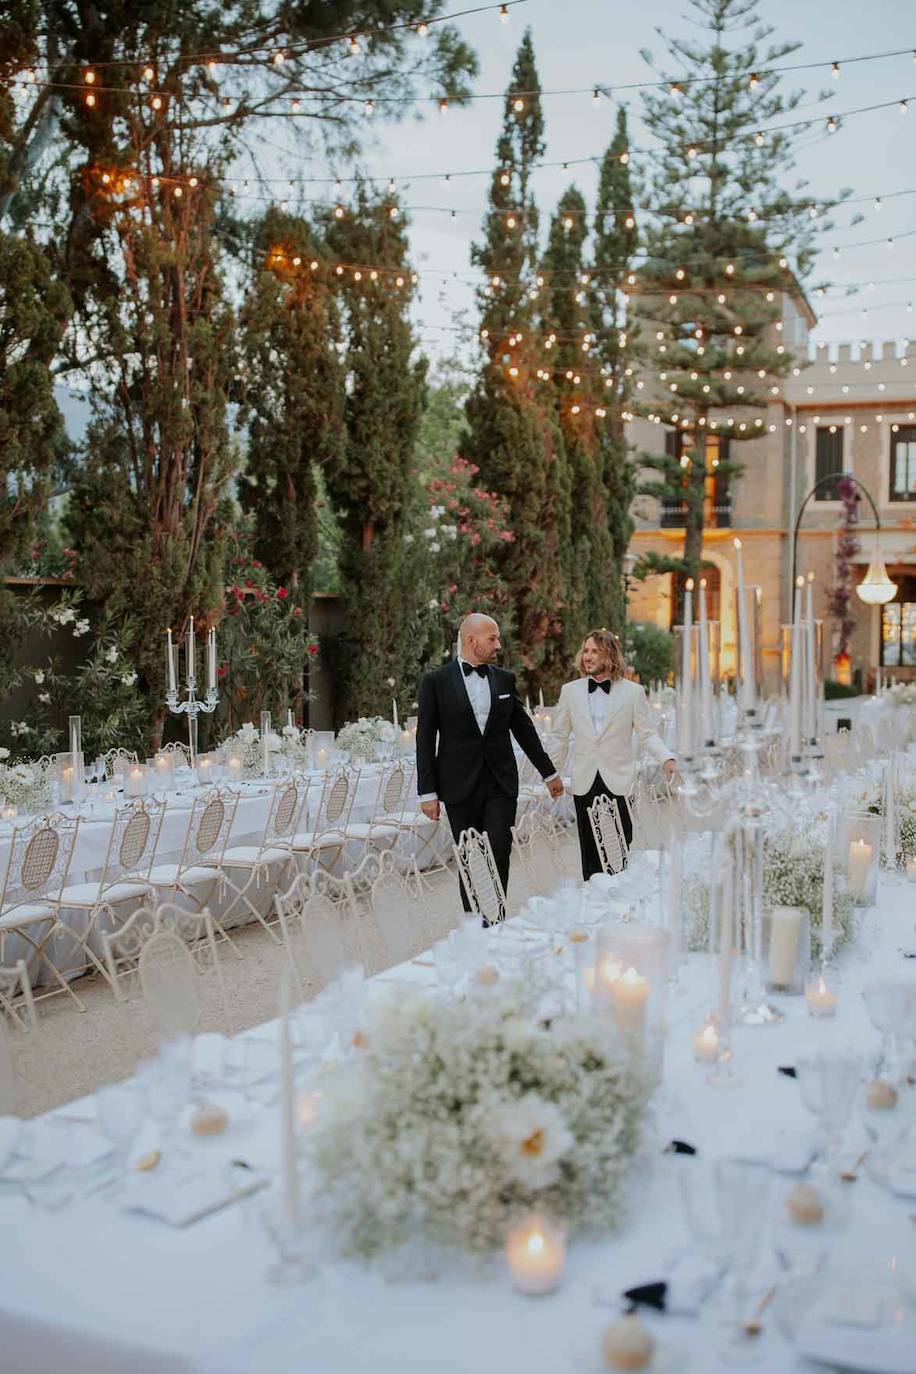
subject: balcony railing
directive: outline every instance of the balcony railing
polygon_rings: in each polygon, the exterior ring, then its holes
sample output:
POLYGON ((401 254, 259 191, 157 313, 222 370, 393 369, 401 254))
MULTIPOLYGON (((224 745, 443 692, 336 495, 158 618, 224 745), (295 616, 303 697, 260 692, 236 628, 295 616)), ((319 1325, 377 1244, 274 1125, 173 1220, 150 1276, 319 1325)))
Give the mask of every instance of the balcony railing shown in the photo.
MULTIPOLYGON (((724 501, 713 504, 706 504, 704 508, 704 524, 706 528, 731 528, 732 505, 729 498, 724 501)), ((661 501, 660 506, 660 528, 680 528, 686 524, 687 504, 683 502, 671 502, 661 501)))

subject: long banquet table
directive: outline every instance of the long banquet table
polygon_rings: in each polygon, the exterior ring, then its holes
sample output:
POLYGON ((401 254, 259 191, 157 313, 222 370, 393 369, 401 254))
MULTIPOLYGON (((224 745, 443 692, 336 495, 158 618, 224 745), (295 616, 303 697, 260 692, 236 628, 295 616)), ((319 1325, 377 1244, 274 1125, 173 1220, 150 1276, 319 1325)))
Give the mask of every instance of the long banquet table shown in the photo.
MULTIPOLYGON (((634 1172, 628 1212, 620 1231, 600 1243, 573 1243, 559 1292, 536 1300, 514 1293, 498 1259, 479 1273, 461 1264, 426 1282, 392 1282, 357 1262, 328 1261, 308 1284, 270 1287, 265 1276, 273 1254, 244 1201, 181 1230, 123 1211, 98 1197, 85 1197, 54 1213, 30 1205, 13 1186, 0 1182, 0 1210, 6 1242, 0 1249, 0 1344, 5 1369, 44 1372, 60 1367, 77 1374, 257 1374, 434 1371, 438 1374, 524 1370, 528 1374, 599 1373, 601 1331, 620 1309, 617 1298, 624 1288, 662 1277, 674 1253, 688 1246, 675 1175, 692 1161, 662 1153, 662 1143, 674 1137, 693 1142, 702 1154, 727 1153, 740 1140, 771 1137, 776 1126, 811 1126, 796 1083, 776 1072, 806 1050, 841 1042, 871 1051, 878 1046, 861 998, 861 987, 876 977, 916 978, 916 961, 905 963, 899 950, 916 948, 913 885, 885 886, 858 942, 842 959, 839 1015, 821 1022, 807 1016, 803 998, 779 998, 787 1018, 782 1025, 736 1032, 735 1065, 743 1083, 732 1090, 713 1089, 691 1055, 691 1037, 709 1003, 713 971, 706 955, 691 955, 669 999, 669 1037, 648 1158, 634 1172)), ((916 1200, 893 1196, 865 1172, 849 1190, 852 1217, 845 1229, 809 1232, 808 1240, 829 1257, 828 1274, 847 1267, 858 1276, 910 1266, 916 1299, 916 1200)), ((646 1316, 659 1344, 653 1374, 697 1374, 737 1367, 719 1356, 721 1332, 705 1307, 697 1317, 646 1316)), ((277 1167, 279 1110, 273 1105, 219 1137, 190 1140, 189 1150, 214 1164, 234 1158, 277 1167)), ((771 1309, 755 1346, 756 1368, 771 1374, 796 1374, 819 1367, 799 1357, 771 1309)), ((40 1118, 34 1130, 74 1140, 92 1135, 93 1127, 67 1123, 66 1118, 94 1112, 91 1098, 40 1118)), ((434 975, 424 962, 389 970, 374 982, 391 987, 408 980, 433 985, 434 975)), ((270 1056, 277 1041, 277 1024, 272 1023, 247 1033, 270 1056)), ((773 1207, 797 1179, 775 1174, 773 1207)), ((863 1334, 839 1328, 850 1352, 863 1334)), ((914 1341, 900 1370, 916 1370, 914 1341)), ((851 1126, 846 1142, 855 1153, 857 1123, 851 1126)), ((916 1333, 916 1311, 906 1317, 916 1333)))

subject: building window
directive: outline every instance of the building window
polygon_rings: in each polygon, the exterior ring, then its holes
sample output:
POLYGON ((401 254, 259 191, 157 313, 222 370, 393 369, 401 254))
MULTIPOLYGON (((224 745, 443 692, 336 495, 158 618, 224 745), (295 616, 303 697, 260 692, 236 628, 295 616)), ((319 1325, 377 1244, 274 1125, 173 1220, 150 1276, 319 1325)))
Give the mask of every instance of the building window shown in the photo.
MULTIPOLYGON (((843 429, 839 425, 829 427, 818 427, 816 431, 815 483, 819 483, 825 478, 842 476, 843 472, 843 429)), ((816 491, 815 500, 838 500, 836 482, 824 481, 824 485, 816 491)))
MULTIPOLYGON (((729 463, 730 438, 707 433, 704 444, 706 478, 705 483, 704 526, 711 528, 729 528, 731 521, 731 503, 728 475, 719 475, 720 464, 729 463)), ((665 434, 667 456, 678 461, 695 449, 695 439, 692 431, 672 430, 665 434)), ((660 524, 662 528, 676 528, 685 526, 687 511, 686 502, 662 498, 660 504, 660 524)), ((685 475, 684 486, 688 482, 685 475)))
POLYGON ((916 667, 916 577, 906 576, 894 578, 899 583, 895 600, 882 606, 881 635, 881 664, 887 667, 916 667))
MULTIPOLYGON (((707 616, 710 621, 720 621, 721 613, 721 591, 720 570, 716 565, 704 564, 701 570, 701 578, 706 581, 706 594, 707 616)), ((683 624, 686 575, 682 572, 672 572, 671 577, 670 628, 683 624)), ((699 586, 695 583, 692 615, 694 625, 699 622, 699 586)))
POLYGON ((891 431, 890 466, 890 501, 916 501, 916 426, 901 426, 895 431, 891 431))

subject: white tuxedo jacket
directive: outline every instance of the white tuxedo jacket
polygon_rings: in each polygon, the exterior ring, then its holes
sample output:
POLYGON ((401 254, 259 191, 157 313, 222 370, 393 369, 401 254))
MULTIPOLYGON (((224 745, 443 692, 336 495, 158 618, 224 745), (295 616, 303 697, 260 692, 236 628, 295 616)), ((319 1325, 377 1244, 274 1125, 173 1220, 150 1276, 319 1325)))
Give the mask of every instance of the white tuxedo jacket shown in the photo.
POLYGON ((624 679, 612 683, 609 695, 606 722, 602 731, 596 736, 589 707, 588 678, 581 678, 563 685, 553 716, 552 733, 559 745, 567 745, 571 733, 574 739, 565 771, 571 774, 573 794, 584 795, 589 791, 599 771, 608 789, 616 795, 629 795, 633 790, 638 755, 634 747, 634 733, 640 750, 647 750, 660 764, 674 756, 655 731, 645 692, 640 684, 624 679))

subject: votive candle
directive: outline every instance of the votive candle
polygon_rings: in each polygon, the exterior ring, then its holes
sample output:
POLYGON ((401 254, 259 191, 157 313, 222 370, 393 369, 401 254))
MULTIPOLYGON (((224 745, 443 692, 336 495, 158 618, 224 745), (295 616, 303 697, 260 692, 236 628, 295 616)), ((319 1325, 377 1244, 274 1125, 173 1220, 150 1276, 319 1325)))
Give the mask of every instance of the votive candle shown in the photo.
POLYGON ((715 1063, 719 1055, 721 1043, 721 1038, 715 1024, 710 1019, 703 1028, 695 1033, 693 1039, 693 1052, 695 1060, 702 1063, 715 1063))
POLYGON ((566 1243, 564 1232, 538 1216, 534 1216, 521 1221, 509 1230, 506 1245, 506 1257, 515 1291, 531 1296, 541 1296, 551 1293, 558 1287, 565 1265, 566 1243))
POLYGON ((862 838, 853 839, 849 847, 847 891, 855 899, 863 899, 867 893, 870 872, 874 851, 874 847, 862 838))
POLYGON ((838 997, 830 985, 825 975, 821 973, 808 978, 805 990, 805 998, 809 1014, 816 1017, 832 1017, 836 1012, 838 997))
POLYGON ((630 967, 613 983, 612 994, 619 1030, 628 1033, 640 1033, 644 1030, 649 990, 649 984, 646 978, 639 974, 635 968, 630 967))

